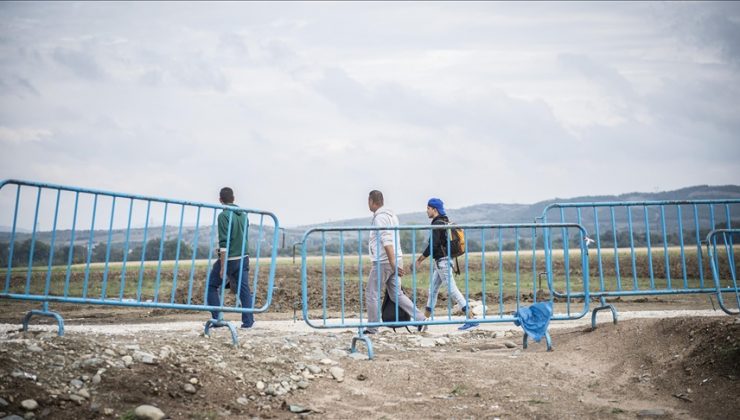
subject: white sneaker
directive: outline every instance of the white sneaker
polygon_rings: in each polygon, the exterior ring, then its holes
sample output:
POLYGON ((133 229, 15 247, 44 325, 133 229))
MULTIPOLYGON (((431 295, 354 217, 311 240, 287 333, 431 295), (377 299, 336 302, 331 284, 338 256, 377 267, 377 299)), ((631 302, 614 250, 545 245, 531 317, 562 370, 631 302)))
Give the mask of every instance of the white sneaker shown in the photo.
MULTIPOLYGON (((417 327, 418 332, 422 333, 427 332, 428 328, 428 325, 421 325, 417 327)), ((428 321, 429 320, 428 316, 424 321, 428 321)))

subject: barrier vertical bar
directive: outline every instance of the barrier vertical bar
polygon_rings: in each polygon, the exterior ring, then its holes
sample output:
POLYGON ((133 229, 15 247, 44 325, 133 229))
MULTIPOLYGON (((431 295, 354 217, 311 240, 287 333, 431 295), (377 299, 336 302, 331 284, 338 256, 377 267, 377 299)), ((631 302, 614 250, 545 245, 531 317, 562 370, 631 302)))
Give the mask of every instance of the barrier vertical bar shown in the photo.
POLYGON ((14 207, 13 221, 12 225, 11 240, 9 249, 8 262, 8 266, 6 275, 6 279, 4 291, 6 294, 9 290, 12 269, 12 265, 14 254, 14 248, 16 232, 17 224, 17 219, 21 185, 17 185, 15 204, 14 207))
MULTIPOLYGON (((364 309, 364 305, 363 292, 364 294, 363 279, 364 274, 363 269, 363 252, 362 231, 358 231, 358 271, 359 297, 359 304, 360 308, 359 313, 359 320, 361 325, 362 323, 364 309)), ((306 298, 303 300, 307 302, 306 298)))
POLYGON ((664 259, 666 278, 666 285, 667 289, 672 289, 670 270, 669 254, 667 240, 667 234, 665 220, 665 214, 664 207, 662 204, 660 207, 660 213, 662 233, 664 250, 664 259))
POLYGON ((41 192, 41 187, 38 187, 37 195, 36 204, 34 215, 34 220, 32 232, 32 236, 29 257, 29 263, 25 288, 25 294, 29 294, 30 290, 30 285, 33 263, 37 230, 38 216, 40 204, 41 192))
MULTIPOLYGON (((463 235, 465 243, 464 249, 465 253, 465 279, 466 295, 465 295, 467 306, 467 310, 465 314, 466 320, 469 319, 469 314, 473 311, 469 304, 470 300, 469 297, 470 293, 469 280, 469 255, 468 251, 467 230, 463 227, 463 235)), ((450 263, 451 266, 451 260, 450 263)))
POLYGON ((554 302, 554 289, 552 271, 552 244, 550 238, 549 228, 544 228, 543 231, 544 239, 543 243, 544 247, 545 267, 546 278, 550 299, 551 302, 554 302))
POLYGON ((416 266, 415 262, 417 257, 416 252, 416 242, 417 230, 412 230, 411 243, 411 261, 412 283, 412 287, 413 303, 415 308, 418 307, 417 287, 416 270, 416 266))
POLYGON ((381 237, 381 231, 377 227, 375 231, 376 237, 376 260, 375 265, 377 274, 376 278, 377 284, 376 290, 378 294, 376 301, 377 312, 375 312, 379 315, 379 319, 382 313, 381 306, 381 302, 380 291, 382 290, 381 285, 381 262, 380 254, 382 238, 381 237))
MULTIPOLYGON (((190 275, 188 283, 188 288, 187 303, 191 305, 192 297, 192 292, 194 280, 195 266, 196 257, 198 249, 199 229, 200 215, 202 207, 198 205, 196 215, 196 223, 194 232, 193 249, 191 262, 191 266, 190 275)), ((207 276, 209 275, 208 270, 205 275, 207 276)), ((248 231, 248 226, 246 228, 248 231)))
POLYGON ((146 214, 145 221, 144 231, 141 254, 141 260, 138 280, 137 291, 137 297, 136 301, 141 303, 142 287, 144 271, 144 265, 147 246, 147 241, 149 226, 149 219, 151 204, 151 200, 147 200, 146 214))
POLYGON ((485 230, 481 228, 481 279, 482 297, 483 315, 484 320, 487 314, 486 291, 486 253, 485 230))
POLYGON ((61 190, 57 190, 57 194, 56 199, 51 241, 50 246, 49 264, 48 264, 46 281, 44 295, 48 296, 50 292, 50 288, 52 269, 54 254, 56 235, 57 224, 60 198, 61 190))
POLYGON ((684 288, 688 289, 688 283, 684 245, 683 229, 681 205, 678 205, 677 208, 678 226, 679 230, 680 252, 681 259, 682 263, 682 267, 683 283, 684 288))
MULTIPOLYGON (((248 286, 249 282, 249 275, 245 279, 243 274, 244 270, 244 257, 248 252, 248 242, 247 244, 249 226, 248 219, 248 215, 245 214, 245 224, 244 229, 241 240, 240 256, 239 261, 239 273, 236 292, 237 294, 237 299, 235 299, 235 307, 238 307, 241 303, 241 287, 243 280, 248 286)), ((252 302, 250 302, 252 309, 256 305, 254 304, 255 300, 251 298, 252 302)))
POLYGON ((531 229, 532 253, 532 267, 533 283, 532 281, 533 289, 533 302, 536 303, 537 301, 537 280, 536 257, 536 228, 531 226, 530 231, 531 229))
MULTIPOLYGON (((550 294, 550 300, 552 301, 554 297, 553 281, 552 270, 552 243, 551 236, 548 228, 543 230, 544 239, 543 241, 545 257, 545 270, 547 283, 550 294)), ((547 223, 547 215, 545 211, 541 217, 543 223, 547 223)), ((534 222, 537 222, 538 218, 536 216, 534 222)))
MULTIPOLYGON (((564 258, 567 263, 565 275, 566 281, 565 287, 566 291, 566 312, 570 317, 571 311, 570 307, 571 299, 571 287, 569 263, 569 254, 570 240, 569 235, 566 234, 563 248, 564 258)), ((581 251, 583 248, 583 242, 581 242, 581 251)), ((583 255, 581 255, 581 259, 583 259, 583 255)))
POLYGON ((130 235, 132 214, 133 212, 133 205, 134 199, 130 198, 129 208, 127 221, 126 236, 123 251, 122 266, 122 270, 120 280, 120 285, 119 300, 123 300, 124 293, 125 289, 125 279, 127 267, 129 248, 130 235))
POLYGON ((647 253, 650 278, 650 285, 651 289, 655 290, 655 284, 653 268, 652 257, 649 222, 647 206, 643 206, 645 222, 646 236, 647 253))
MULTIPOLYGON (((569 249, 569 237, 567 232, 567 228, 564 227, 561 229, 563 237, 563 250, 562 248, 564 263, 564 272, 567 298, 566 303, 566 313, 570 315, 570 294, 569 290, 570 280, 570 272, 569 249)), ((561 223, 565 223, 564 209, 562 208, 560 209, 561 217, 561 223)))
POLYGON ((103 279, 101 289, 101 299, 105 299, 107 295, 107 284, 109 268, 110 255, 111 247, 112 231, 114 219, 116 198, 114 195, 112 199, 111 211, 106 250, 105 264, 104 268, 103 279))
POLYGON ((340 251, 340 305, 341 313, 340 315, 342 323, 344 323, 345 317, 345 289, 344 266, 344 244, 343 231, 339 231, 340 251))
POLYGON ((156 273, 153 302, 158 302, 160 289, 161 275, 162 260, 164 247, 164 243, 166 238, 166 226, 168 207, 168 203, 165 203, 163 212, 162 229, 161 231, 159 248, 157 269, 156 273))
MULTIPOLYGON (((600 281, 600 290, 604 291, 605 287, 603 271, 603 267, 601 254, 600 231, 597 207, 593 205, 593 214, 595 227, 595 231, 597 247, 597 256, 599 273, 600 281)), ((578 223, 582 225, 581 217, 579 208, 578 219, 578 223)), ((613 230, 615 228, 612 226, 613 230)))
POLYGON ((214 208, 213 210, 211 227, 210 227, 208 259, 206 274, 206 286, 204 289, 204 295, 203 299, 204 303, 208 302, 209 289, 210 281, 210 275, 212 264, 213 257, 214 229, 216 225, 217 210, 219 209, 214 208))
POLYGON ((730 213, 729 204, 725 204, 725 210, 727 226, 727 229, 732 229, 731 222, 731 218, 730 213))
POLYGON ((326 242, 325 233, 324 231, 321 232, 322 250, 322 316, 323 324, 326 325, 327 319, 327 287, 326 264, 326 242))
MULTIPOLYGON (((732 283, 735 292, 736 304, 740 310, 740 295, 738 287, 737 279, 737 275, 734 256, 734 252, 733 235, 732 231, 724 232, 726 252, 728 256, 728 260, 730 268, 732 283)), ((728 229, 732 229, 730 225, 729 212, 729 207, 728 209, 728 229)))
MULTIPOLYGON (((253 278, 252 297, 252 307, 254 307, 256 302, 256 298, 258 291, 258 280, 260 263, 261 251, 261 246, 263 238, 264 228, 264 214, 260 214, 260 225, 258 230, 258 234, 257 243, 255 249, 255 254, 256 254, 254 274, 253 278)), ((275 226, 274 228, 276 229, 279 227, 275 226)))
POLYGON ((79 195, 79 190, 75 194, 75 201, 73 213, 73 218, 71 231, 70 244, 67 267, 65 278, 64 295, 65 299, 68 296, 69 290, 71 271, 71 267, 73 259, 74 249, 74 244, 76 229, 76 223, 78 207, 79 195))
MULTIPOLYGON (((740 296, 737 286, 736 281, 736 268, 734 262, 734 252, 732 248, 733 247, 732 234, 731 232, 724 232, 723 234, 725 245, 725 251, 727 255, 731 277, 734 283, 733 286, 736 296, 740 296)), ((740 300, 737 305, 740 309, 740 300)))
POLYGON ((429 302, 431 302, 430 307, 432 309, 430 318, 434 321, 435 316, 436 296, 432 296, 432 287, 434 279, 434 266, 436 263, 434 260, 434 256, 433 252, 434 248, 434 239, 433 230, 430 226, 429 231, 429 237, 428 241, 429 245, 429 286, 428 288, 430 297, 429 302))
POLYGON ((702 258, 702 254, 700 234, 700 226, 698 216, 698 209, 696 204, 693 204, 694 217, 695 227, 695 231, 696 237, 695 237, 697 249, 698 266, 700 278, 700 288, 704 288, 704 270, 702 258))
MULTIPOLYGON (((220 307, 224 307, 225 295, 226 295, 225 288, 228 276, 228 265, 231 240, 231 234, 233 223, 234 212, 232 210, 228 210, 228 225, 227 229, 225 249, 223 258, 219 257, 219 261, 223 261, 221 264, 221 269, 224 274, 221 278, 220 293, 219 303, 220 307)), ((223 312, 219 310, 218 322, 222 321, 223 317, 223 312)), ((219 237, 219 250, 220 248, 220 235, 219 237)), ((219 227, 219 234, 220 232, 220 225, 219 227)))
MULTIPOLYGON (((728 259, 733 280, 734 282, 736 279, 736 268, 734 262, 734 251, 733 236, 730 232, 725 235, 728 259)), ((725 204, 727 226, 727 230, 732 229, 730 213, 729 204, 725 204)), ((738 292, 737 285, 735 282, 735 292, 736 298, 740 299, 740 294, 738 292)), ((738 302, 738 307, 740 310, 740 300, 738 302)))
POLYGON ((618 241, 617 228, 615 215, 613 206, 610 209, 612 227, 614 247, 615 270, 617 285, 617 290, 620 291, 622 290, 620 266, 619 258, 618 241))
MULTIPOLYGON (((570 317, 570 276, 565 285, 565 292, 567 296, 565 303, 566 312, 570 317)), ((583 218, 581 214, 581 207, 576 208, 576 213, 578 216, 578 224, 583 226, 583 218)), ((580 243, 583 244, 585 239, 583 236, 583 231, 582 233, 579 229, 578 234, 578 238, 580 239, 580 243)), ((570 261, 570 257, 566 255, 564 258, 568 258, 570 261)), ((588 242, 586 242, 586 246, 588 246, 588 242)), ((561 221, 565 223, 565 220, 561 221)), ((583 255, 580 256, 583 257, 583 255)))
POLYGON ((638 285, 637 273, 636 264, 636 258, 634 244, 633 224, 631 212, 631 207, 628 206, 627 209, 629 234, 631 255, 631 261, 633 277, 633 290, 638 290, 639 286, 638 285))
POLYGON ((516 266, 515 270, 516 276, 516 309, 518 310, 520 307, 520 302, 521 298, 520 293, 521 293, 520 284, 520 271, 519 248, 519 228, 515 226, 514 232, 515 230, 515 256, 516 266))
POLYGON ((96 214, 97 208, 98 194, 96 193, 93 200, 93 208, 91 220, 90 234, 88 242, 86 263, 84 280, 83 283, 82 298, 86 300, 88 290, 92 249, 92 246, 94 237, 94 233, 96 214))
MULTIPOLYGON (((184 220, 184 214, 185 206, 184 203, 181 207, 180 219, 179 223, 177 240, 175 260, 173 271, 173 276, 171 288, 171 296, 170 303, 174 303, 175 301, 177 286, 177 280, 179 268, 179 264, 181 247, 182 235, 182 231, 184 220)), ((241 269, 240 271, 240 283, 241 281, 241 269)))
MULTIPOLYGON (((401 293, 401 282, 398 276, 398 272, 399 268, 398 264, 399 246, 398 242, 399 238, 398 231, 394 229, 393 233, 394 251, 394 256, 395 260, 392 264, 396 267, 393 274, 393 284, 398 287, 394 287, 395 299, 395 319, 398 320, 399 318, 399 297, 401 293)), ((411 314, 414 319, 415 319, 415 314, 411 314)), ((382 320, 382 312, 381 314, 381 322, 382 320)), ((387 285, 386 288, 387 291, 387 285)))
POLYGON ((503 303, 503 285, 504 281, 503 272, 503 242, 502 229, 498 228, 498 246, 499 268, 499 316, 503 317, 504 304, 503 303))

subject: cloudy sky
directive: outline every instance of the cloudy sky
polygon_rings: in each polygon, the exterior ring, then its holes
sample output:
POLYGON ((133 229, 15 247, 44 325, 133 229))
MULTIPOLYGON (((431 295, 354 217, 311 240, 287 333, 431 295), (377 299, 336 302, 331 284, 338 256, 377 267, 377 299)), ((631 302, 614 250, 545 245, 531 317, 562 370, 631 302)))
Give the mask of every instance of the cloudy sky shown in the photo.
POLYGON ((0 3, 0 178, 12 178, 215 203, 220 186, 233 186, 240 206, 274 211, 283 225, 291 226, 369 215, 365 202, 369 189, 384 190, 388 207, 403 212, 424 210, 427 197, 440 196, 451 209, 479 203, 531 203, 549 198, 675 189, 696 184, 740 184, 740 3, 440 3, 372 2, 364 3, 0 3))

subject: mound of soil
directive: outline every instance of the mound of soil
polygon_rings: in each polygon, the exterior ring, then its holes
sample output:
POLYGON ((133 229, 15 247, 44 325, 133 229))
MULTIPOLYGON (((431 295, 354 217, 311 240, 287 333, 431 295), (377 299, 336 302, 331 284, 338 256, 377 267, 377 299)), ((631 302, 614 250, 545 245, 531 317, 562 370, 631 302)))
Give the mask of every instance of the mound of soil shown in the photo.
POLYGON ((274 327, 242 331, 240 347, 232 347, 226 329, 217 329, 209 339, 197 331, 142 332, 134 335, 69 333, 62 338, 47 332, 8 332, 0 336, 0 416, 33 412, 36 419, 133 418, 134 409, 143 404, 156 406, 172 419, 249 418, 289 418, 300 416, 323 418, 567 418, 621 418, 650 417, 683 418, 734 418, 740 408, 737 396, 740 391, 740 324, 732 317, 702 318, 645 319, 602 325, 595 331, 577 329, 552 331, 554 351, 547 352, 543 342, 522 350, 520 330, 494 331, 485 328, 454 334, 392 332, 388 329, 371 337, 376 358, 370 362, 362 355, 347 352, 354 332, 287 332, 274 327), (39 405, 28 409, 30 398, 39 405))

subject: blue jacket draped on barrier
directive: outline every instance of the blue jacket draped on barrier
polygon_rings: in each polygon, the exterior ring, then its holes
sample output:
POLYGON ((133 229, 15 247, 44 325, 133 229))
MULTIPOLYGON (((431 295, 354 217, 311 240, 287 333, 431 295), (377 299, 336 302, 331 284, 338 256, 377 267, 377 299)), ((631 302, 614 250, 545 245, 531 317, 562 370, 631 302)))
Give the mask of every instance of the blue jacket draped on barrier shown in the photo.
POLYGON ((534 342, 538 342, 545 336, 551 318, 553 314, 553 310, 552 303, 548 301, 534 304, 528 307, 523 307, 516 311, 515 316, 515 325, 522 326, 526 334, 533 338, 534 342))

